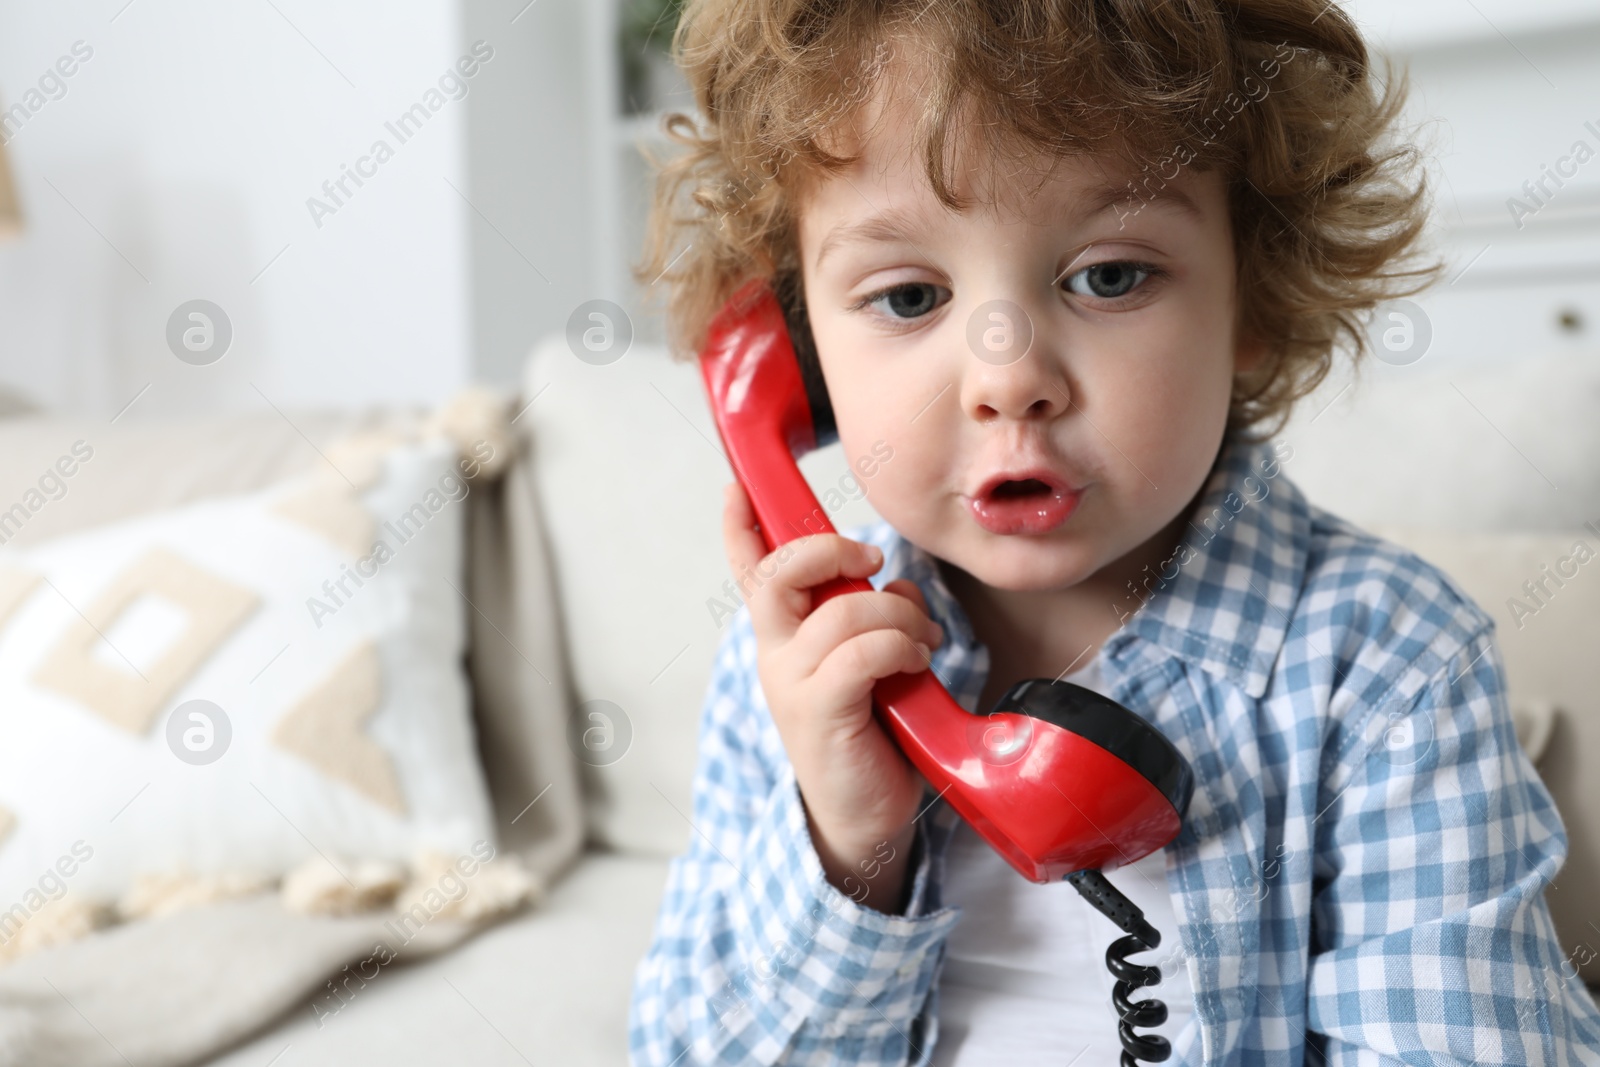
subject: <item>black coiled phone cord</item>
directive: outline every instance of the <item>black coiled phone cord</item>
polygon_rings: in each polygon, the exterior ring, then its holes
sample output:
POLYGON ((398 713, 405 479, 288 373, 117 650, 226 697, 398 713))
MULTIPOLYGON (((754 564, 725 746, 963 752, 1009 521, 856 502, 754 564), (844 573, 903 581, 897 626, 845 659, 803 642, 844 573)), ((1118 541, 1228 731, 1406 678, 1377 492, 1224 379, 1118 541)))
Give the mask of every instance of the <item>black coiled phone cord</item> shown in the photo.
POLYGON ((1130 963, 1128 956, 1159 947, 1161 935, 1145 918, 1141 910, 1130 901, 1097 870, 1084 870, 1065 876, 1086 900, 1125 932, 1126 936, 1119 938, 1109 946, 1106 955, 1107 967, 1117 980, 1113 988, 1113 1002, 1119 1017, 1119 1037, 1124 1050, 1120 1062, 1122 1067, 1138 1067, 1139 1061, 1162 1062, 1170 1057, 1170 1043, 1158 1034, 1135 1034, 1134 1027, 1148 1028, 1162 1025, 1168 1017, 1167 1005, 1153 997, 1139 1001, 1130 1001, 1128 996, 1138 989, 1157 984, 1162 976, 1159 967, 1130 963))

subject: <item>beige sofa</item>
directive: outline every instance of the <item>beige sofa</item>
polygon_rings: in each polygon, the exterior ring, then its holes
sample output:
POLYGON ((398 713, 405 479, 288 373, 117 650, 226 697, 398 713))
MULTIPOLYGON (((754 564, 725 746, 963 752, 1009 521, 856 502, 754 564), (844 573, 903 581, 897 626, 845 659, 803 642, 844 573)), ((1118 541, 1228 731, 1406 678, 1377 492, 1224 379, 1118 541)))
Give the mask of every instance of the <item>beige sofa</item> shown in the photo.
MULTIPOLYGON (((185 1057, 133 1056, 134 1028, 102 1036, 143 1066, 192 1062, 222 1066, 553 1062, 574 1067, 627 1062, 626 1020, 633 967, 647 948, 669 858, 687 846, 698 715, 720 630, 707 602, 727 596, 720 532, 721 487, 730 477, 692 366, 671 363, 659 349, 639 348, 608 367, 580 362, 557 335, 534 351, 520 396, 507 397, 515 435, 514 461, 502 480, 470 495, 471 672, 481 750, 503 843, 552 882, 544 902, 434 956, 388 972, 336 1018, 319 1026, 308 1001, 332 967, 328 959, 262 954, 282 970, 273 1017, 221 1016, 185 1057), (602 699, 617 722, 621 759, 581 761, 567 734, 602 699)), ((1600 522, 1600 490, 1518 533, 1392 511, 1356 520, 1389 527, 1453 573, 1501 622, 1513 696, 1572 833, 1572 860, 1551 900, 1569 946, 1599 943, 1600 793, 1578 770, 1600 756, 1600 563, 1552 600, 1534 638, 1519 639, 1502 603, 1554 551, 1585 535, 1579 515, 1600 522)), ((218 493, 260 487, 317 461, 310 446, 385 415, 291 412, 180 424, 103 426, 27 415, 0 419, 0 496, 34 476, 62 441, 93 432, 105 459, 29 525, 25 541, 218 493)), ((1377 461, 1384 432, 1338 412, 1285 430, 1297 453, 1284 470, 1313 497, 1360 501, 1362 488, 1417 475, 1377 461)), ((147 1027, 160 1027, 162 1014, 206 1012, 206 1001, 155 988, 136 992, 147 1027)), ((804 462, 814 485, 851 486, 835 448, 804 462)), ((864 501, 852 500, 835 518, 841 527, 872 518, 864 501)))

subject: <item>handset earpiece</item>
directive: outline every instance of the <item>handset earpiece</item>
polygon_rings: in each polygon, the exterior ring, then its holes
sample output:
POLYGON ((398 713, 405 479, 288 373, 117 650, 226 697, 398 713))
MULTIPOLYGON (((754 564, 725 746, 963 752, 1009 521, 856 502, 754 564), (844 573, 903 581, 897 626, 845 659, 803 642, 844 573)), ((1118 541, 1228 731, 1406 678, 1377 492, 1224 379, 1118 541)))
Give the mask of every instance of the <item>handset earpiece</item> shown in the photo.
POLYGON ((810 324, 804 297, 802 279, 798 268, 780 272, 773 281, 773 291, 782 310, 811 413, 813 427, 818 449, 838 441, 837 427, 810 324))

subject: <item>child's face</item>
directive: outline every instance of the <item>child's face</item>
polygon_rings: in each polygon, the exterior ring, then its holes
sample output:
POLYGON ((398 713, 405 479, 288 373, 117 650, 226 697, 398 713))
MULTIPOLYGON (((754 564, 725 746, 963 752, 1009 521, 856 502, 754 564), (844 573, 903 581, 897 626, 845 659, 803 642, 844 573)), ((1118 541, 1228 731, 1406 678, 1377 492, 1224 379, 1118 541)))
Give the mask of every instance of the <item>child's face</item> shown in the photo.
MULTIPOLYGON (((799 240, 808 312, 848 463, 894 451, 863 484, 875 509, 909 540, 997 589, 1043 590, 1073 586, 1120 559, 1100 576, 1114 587, 1171 548, 1159 538, 1190 505, 1212 465, 1224 432, 1233 374, 1255 358, 1235 338, 1235 272, 1224 182, 1217 173, 1181 172, 1158 199, 1128 200, 1127 180, 1100 158, 1067 157, 1042 186, 1030 173, 1000 184, 999 207, 952 214, 936 200, 908 140, 910 118, 892 115, 870 127, 861 162, 815 186, 799 207, 799 240), (1044 493, 1007 501, 973 496, 997 475, 1042 468, 1082 495, 1044 493), (830 233, 882 213, 897 216, 888 234, 836 242, 819 263, 819 252, 830 233)), ((992 199, 970 185, 967 171, 956 189, 992 199)))

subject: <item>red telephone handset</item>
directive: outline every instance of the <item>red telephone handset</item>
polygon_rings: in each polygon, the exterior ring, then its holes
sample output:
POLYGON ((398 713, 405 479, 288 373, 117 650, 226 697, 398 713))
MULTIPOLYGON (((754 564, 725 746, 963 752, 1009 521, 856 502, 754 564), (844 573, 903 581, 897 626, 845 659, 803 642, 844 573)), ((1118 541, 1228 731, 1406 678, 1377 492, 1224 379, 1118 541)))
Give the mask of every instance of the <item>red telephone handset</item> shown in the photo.
MULTIPOLYGON (((881 678, 873 688, 874 711, 920 774, 1024 877, 1041 884, 1087 870, 1109 869, 1131 863, 1170 842, 1178 832, 1193 789, 1193 774, 1180 752, 1154 727, 1124 707, 1084 687, 1040 678, 1013 685, 987 717, 962 709, 930 670, 881 678)), ((819 445, 817 412, 808 392, 826 404, 819 368, 798 361, 781 304, 764 278, 742 285, 712 322, 700 362, 712 410, 732 468, 749 497, 769 551, 806 534, 835 531, 795 461, 819 445)), ((813 589, 815 605, 845 592, 872 590, 867 580, 839 578, 813 589)), ((822 425, 831 433, 831 414, 823 414, 822 425)))

